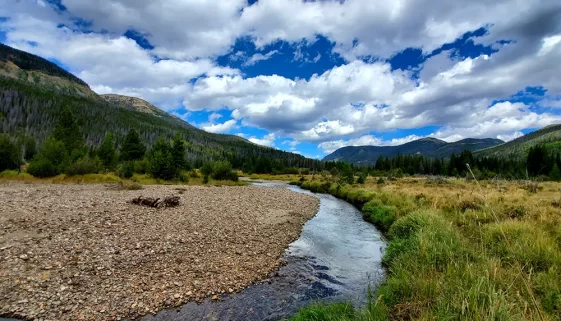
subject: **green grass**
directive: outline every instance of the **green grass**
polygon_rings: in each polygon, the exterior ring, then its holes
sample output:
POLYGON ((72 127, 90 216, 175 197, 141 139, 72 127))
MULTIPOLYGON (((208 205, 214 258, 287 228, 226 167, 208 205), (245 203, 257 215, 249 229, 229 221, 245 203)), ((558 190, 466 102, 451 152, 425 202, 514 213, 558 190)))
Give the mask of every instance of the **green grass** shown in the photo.
MULTIPOLYGON (((500 191, 493 182, 481 182, 483 191, 473 182, 454 180, 445 185, 426 184, 404 179, 382 185, 355 186, 331 184, 327 192, 361 207, 365 219, 375 224, 387 236, 388 243, 382 262, 387 269, 387 278, 376 290, 373 301, 360 310, 344 310, 345 304, 330 306, 314 304, 301 311, 293 320, 509 320, 542 320, 561 320, 561 216, 555 204, 561 183, 544 183, 541 192, 529 193, 521 183, 504 183, 501 187, 507 191, 500 191)), ((305 182, 300 184, 303 188, 316 189, 325 183, 305 182)))
POLYGON ((356 314, 354 308, 352 304, 346 303, 337 303, 329 305, 315 304, 308 307, 304 308, 289 320, 291 321, 331 321, 354 320, 356 314))

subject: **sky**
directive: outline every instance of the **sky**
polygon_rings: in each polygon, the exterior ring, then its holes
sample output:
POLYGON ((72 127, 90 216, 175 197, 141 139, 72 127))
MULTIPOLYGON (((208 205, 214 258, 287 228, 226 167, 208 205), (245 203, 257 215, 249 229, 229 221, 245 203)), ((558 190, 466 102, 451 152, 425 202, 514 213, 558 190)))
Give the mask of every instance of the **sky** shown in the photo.
POLYGON ((293 0, 225 1, 203 0, 4 0, 0 10, 0 42, 44 57, 77 75, 99 94, 113 93, 139 97, 203 130, 241 136, 255 143, 301 154, 308 157, 321 158, 341 147, 352 145, 396 145, 424 137, 432 137, 451 142, 466 138, 497 138, 508 141, 538 128, 561 122, 561 1, 555 0, 394 0, 335 0, 311 1, 293 0))

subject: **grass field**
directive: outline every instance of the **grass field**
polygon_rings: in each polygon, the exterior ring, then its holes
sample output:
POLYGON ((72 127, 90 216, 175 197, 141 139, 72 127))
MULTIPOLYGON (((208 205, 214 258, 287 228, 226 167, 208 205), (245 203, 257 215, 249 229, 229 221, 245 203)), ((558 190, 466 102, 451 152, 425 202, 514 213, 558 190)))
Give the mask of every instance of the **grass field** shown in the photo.
POLYGON ((362 209, 365 219, 376 225, 385 235, 389 242, 382 261, 388 271, 387 279, 377 290, 367 307, 357 311, 344 304, 330 306, 314 305, 301 311, 291 320, 561 320, 561 183, 541 182, 536 193, 530 193, 526 182, 480 182, 451 179, 406 178, 377 184, 377 178, 369 177, 365 185, 339 185, 317 176, 300 184, 303 188, 318 192, 325 192, 346 200, 362 209))

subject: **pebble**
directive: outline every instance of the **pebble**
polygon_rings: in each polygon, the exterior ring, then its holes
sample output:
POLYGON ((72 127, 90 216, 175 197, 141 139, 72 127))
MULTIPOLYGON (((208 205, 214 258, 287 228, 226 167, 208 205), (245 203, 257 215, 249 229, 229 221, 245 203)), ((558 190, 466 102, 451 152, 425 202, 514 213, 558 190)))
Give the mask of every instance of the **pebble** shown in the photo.
POLYGON ((176 186, 153 185, 137 191, 114 191, 101 184, 26 184, 9 182, 0 185, 0 208, 14 208, 0 222, 0 230, 11 237, 2 240, 0 266, 0 288, 9 290, 0 299, 0 315, 15 315, 24 319, 62 320, 106 320, 131 319, 191 300, 200 302, 207 298, 220 301, 220 293, 232 293, 266 277, 279 266, 279 259, 287 246, 297 238, 303 224, 316 213, 319 202, 315 197, 295 193, 283 188, 245 187, 215 187, 181 186, 184 190, 179 208, 151 209, 129 204, 129 200, 138 196, 161 197, 177 194, 176 186), (279 221, 278 213, 287 213, 294 224, 278 226, 287 220, 279 221), (32 186, 32 193, 22 192, 32 186), (40 232, 42 237, 33 239, 40 232))

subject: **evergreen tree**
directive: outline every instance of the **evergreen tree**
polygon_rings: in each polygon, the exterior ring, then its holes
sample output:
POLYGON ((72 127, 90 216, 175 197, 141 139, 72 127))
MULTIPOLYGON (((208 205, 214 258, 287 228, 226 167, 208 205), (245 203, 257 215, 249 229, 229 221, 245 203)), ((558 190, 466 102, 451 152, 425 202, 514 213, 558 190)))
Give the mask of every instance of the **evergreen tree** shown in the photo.
POLYGON ((174 166, 174 161, 172 151, 172 146, 161 136, 157 141, 152 147, 148 154, 149 168, 149 172, 154 178, 158 178, 166 180, 170 180, 176 178, 179 171, 179 169, 174 166))
POLYGON ((105 139, 99 149, 97 155, 102 162, 104 167, 107 169, 111 169, 115 166, 116 158, 116 152, 115 152, 113 136, 109 131, 105 137, 105 139))
POLYGON ((173 140, 173 146, 171 151, 173 160, 173 166, 177 168, 178 171, 187 169, 187 162, 185 158, 186 148, 185 142, 179 133, 176 133, 176 134, 173 140))
POLYGON ((554 181, 561 181, 561 172, 557 164, 554 164, 554 165, 549 175, 549 178, 554 181))
POLYGON ((32 159, 35 155, 37 152, 37 148, 36 143, 34 138, 30 136, 26 136, 23 143, 24 149, 24 159, 28 161, 32 160, 32 159))
POLYGON ((84 139, 81 133, 78 125, 75 120, 74 116, 69 108, 64 108, 59 116, 57 124, 53 133, 53 138, 63 143, 65 147, 70 155, 74 150, 78 150, 83 148, 85 144, 84 139))
POLYGON ((17 169, 20 164, 20 151, 16 146, 11 140, 9 136, 4 134, 0 134, 0 172, 7 170, 17 169))
POLYGON ((528 173, 532 176, 544 175, 550 171, 553 165, 553 162, 547 151, 546 147, 543 145, 539 145, 529 149, 527 160, 527 165, 528 173))
POLYGON ((121 147, 120 156, 122 161, 128 161, 139 160, 143 158, 146 152, 146 147, 142 142, 139 135, 135 129, 131 129, 126 136, 123 143, 121 147))

